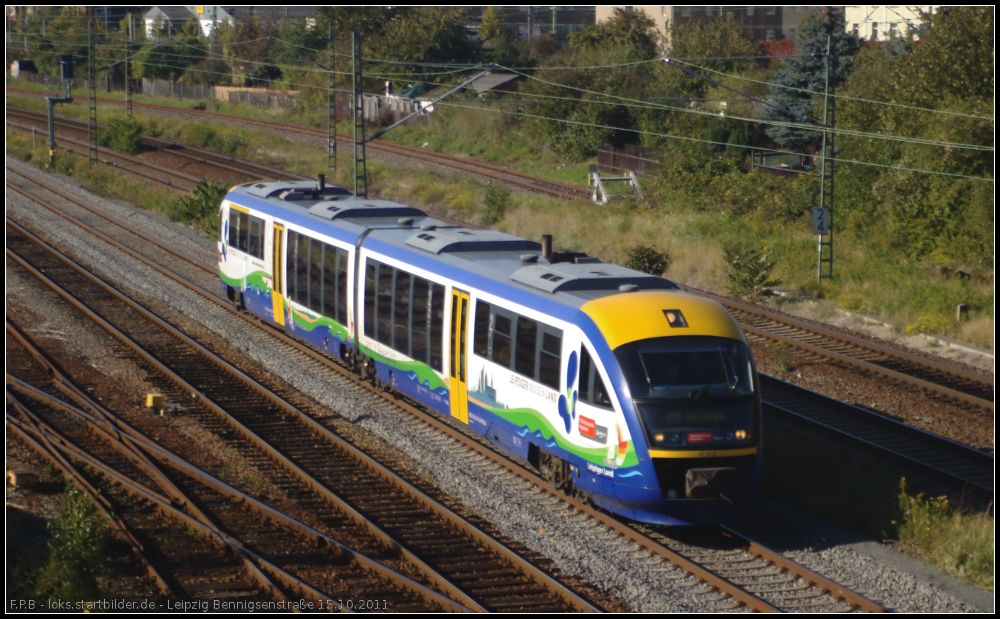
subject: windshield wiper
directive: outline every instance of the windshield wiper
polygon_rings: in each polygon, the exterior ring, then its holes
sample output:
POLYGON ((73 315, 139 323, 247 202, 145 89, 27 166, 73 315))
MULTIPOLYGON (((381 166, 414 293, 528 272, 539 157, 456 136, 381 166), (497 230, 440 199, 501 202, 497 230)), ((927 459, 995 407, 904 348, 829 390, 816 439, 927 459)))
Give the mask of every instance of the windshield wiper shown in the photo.
POLYGON ((691 399, 697 400, 703 397, 708 398, 710 397, 709 390, 712 385, 707 383, 704 387, 696 391, 691 391, 691 399))

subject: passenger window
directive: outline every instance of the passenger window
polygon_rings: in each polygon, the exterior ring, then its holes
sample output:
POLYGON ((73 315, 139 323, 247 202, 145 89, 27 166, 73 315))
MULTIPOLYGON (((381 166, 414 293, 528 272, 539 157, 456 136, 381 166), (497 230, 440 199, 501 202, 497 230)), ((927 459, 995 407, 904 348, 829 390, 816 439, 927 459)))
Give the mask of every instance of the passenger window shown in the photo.
POLYGON ((377 332, 376 336, 378 341, 388 346, 392 346, 392 301, 394 269, 390 266, 381 263, 379 270, 377 312, 377 332))
POLYGON ((492 346, 491 359, 495 362, 505 367, 509 368, 511 359, 511 320, 504 316, 494 313, 493 320, 492 346))
POLYGON ((364 333, 366 337, 375 338, 375 303, 377 263, 369 259, 366 266, 366 275, 364 303, 364 333))
POLYGON ((249 216, 250 229, 249 238, 249 244, 248 253, 252 256, 262 260, 263 256, 263 220, 257 217, 249 216))
POLYGON ((431 302, 432 313, 431 322, 431 343, 430 347, 431 357, 431 367, 438 371, 442 371, 443 365, 443 337, 445 305, 445 288, 437 284, 433 284, 433 288, 431 302))
POLYGON ((397 270, 396 275, 394 302, 394 349, 409 356, 409 333, 411 293, 410 288, 411 278, 410 274, 397 270))
POLYGON ((338 265, 337 270, 337 311, 336 320, 343 325, 348 325, 348 312, 347 308, 348 296, 347 292, 348 276, 348 256, 347 252, 338 249, 337 252, 338 265))
POLYGON ((335 247, 324 244, 323 297, 323 305, 322 314, 336 321, 337 280, 336 282, 338 249, 337 251, 335 247))
POLYGON ((427 340, 428 335, 429 281, 419 277, 414 277, 413 286, 412 321, 411 325, 412 347, 411 358, 427 364, 427 355, 428 351, 427 340))
POLYGON ((229 214, 228 245, 233 248, 238 248, 239 215, 239 212, 234 209, 231 209, 229 214))
POLYGON ((295 256, 297 245, 298 234, 294 231, 289 230, 288 233, 288 238, 286 246, 285 268, 286 268, 285 284, 287 289, 286 296, 290 299, 295 299, 297 283, 295 274, 296 272, 296 263, 295 256))
POLYGON ((559 390, 560 385, 561 361, 561 337, 543 331, 542 338, 542 348, 539 360, 539 381, 555 390, 559 390))
POLYGON ((593 369, 592 362, 586 346, 581 346, 579 394, 580 401, 591 403, 591 398, 590 386, 593 369))
POLYGON ((311 239, 310 296, 309 308, 318 313, 322 313, 323 305, 323 243, 315 239, 311 239))
POLYGON ((489 329, 490 305, 478 299, 476 303, 474 334, 474 353, 479 356, 486 358, 488 354, 489 342, 489 329))
POLYGON ((297 280, 296 301, 303 306, 308 306, 309 302, 309 268, 310 260, 309 255, 310 239, 303 234, 299 234, 298 238, 296 258, 297 270, 297 280))
POLYGON ((239 212, 239 219, 238 249, 244 252, 248 252, 249 248, 249 221, 250 217, 248 213, 239 212))
POLYGON ((517 324, 515 359, 515 371, 531 379, 536 379, 535 371, 537 344, 537 335, 538 327, 535 321, 522 317, 518 317, 517 324))

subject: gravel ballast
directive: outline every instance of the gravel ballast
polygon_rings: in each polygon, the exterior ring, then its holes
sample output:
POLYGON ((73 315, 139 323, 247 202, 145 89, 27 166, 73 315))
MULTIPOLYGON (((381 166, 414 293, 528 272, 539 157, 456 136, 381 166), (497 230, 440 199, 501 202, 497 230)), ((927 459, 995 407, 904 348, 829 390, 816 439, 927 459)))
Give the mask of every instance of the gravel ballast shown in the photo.
MULTIPOLYGON (((456 447, 452 441, 434 433, 407 414, 343 378, 286 354, 286 349, 259 330, 216 307, 58 217, 32 207, 26 199, 8 193, 6 204, 10 216, 47 232, 48 239, 69 250, 77 260, 111 282, 160 301, 212 330, 267 369, 349 421, 395 447, 422 467, 419 472, 456 499, 496 525, 503 534, 548 557, 566 574, 578 576, 642 612, 671 612, 721 610, 732 601, 714 602, 692 578, 621 538, 598 529, 590 519, 575 517, 570 508, 478 456, 456 447)), ((808 538, 797 540, 794 534, 781 541, 788 556, 896 610, 929 612, 982 610, 898 570, 861 555, 842 545, 815 551, 808 538)), ((112 215, 141 226, 143 230, 212 264, 215 249, 176 231, 178 227, 157 221, 148 214, 118 202, 89 195, 72 180, 44 174, 63 190, 112 215)), ((44 176, 37 168, 7 158, 8 165, 38 177, 44 176)))

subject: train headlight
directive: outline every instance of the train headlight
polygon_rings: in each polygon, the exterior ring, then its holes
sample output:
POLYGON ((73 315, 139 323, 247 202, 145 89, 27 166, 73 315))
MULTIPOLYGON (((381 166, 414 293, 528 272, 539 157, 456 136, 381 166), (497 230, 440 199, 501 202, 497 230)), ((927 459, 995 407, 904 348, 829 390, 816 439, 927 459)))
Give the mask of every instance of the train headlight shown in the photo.
POLYGON ((738 430, 735 432, 735 436, 737 440, 745 440, 747 437, 747 432, 744 430, 738 430))
POLYGON ((659 443, 663 442, 665 437, 663 433, 659 433, 654 436, 656 442, 659 443))

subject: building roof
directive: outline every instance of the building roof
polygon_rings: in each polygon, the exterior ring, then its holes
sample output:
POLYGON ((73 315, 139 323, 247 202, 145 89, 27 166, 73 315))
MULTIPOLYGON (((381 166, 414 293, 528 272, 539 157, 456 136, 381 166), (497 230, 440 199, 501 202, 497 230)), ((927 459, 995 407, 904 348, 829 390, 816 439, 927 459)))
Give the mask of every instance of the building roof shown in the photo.
POLYGON ((143 19, 148 21, 157 19, 168 22, 186 22, 191 18, 197 15, 186 6, 166 5, 164 6, 154 6, 144 15, 143 19))
MULTIPOLYGON (((471 84, 471 88, 480 96, 500 86, 521 78, 522 76, 514 73, 500 72, 492 72, 476 80, 471 84)), ((436 87, 415 98, 423 100, 433 100, 442 96, 455 86, 445 85, 436 87)), ((466 79, 473 77, 475 73, 471 73, 463 77, 466 79)))

